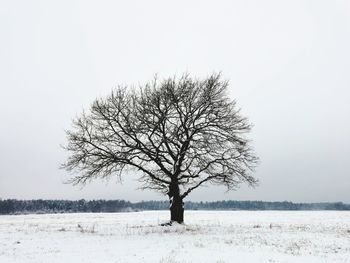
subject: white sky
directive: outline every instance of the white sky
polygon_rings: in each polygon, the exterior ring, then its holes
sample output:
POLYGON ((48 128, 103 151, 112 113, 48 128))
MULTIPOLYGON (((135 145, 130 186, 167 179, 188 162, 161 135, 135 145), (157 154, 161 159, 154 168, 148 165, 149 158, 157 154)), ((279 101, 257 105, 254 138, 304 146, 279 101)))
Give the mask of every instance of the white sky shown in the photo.
POLYGON ((155 73, 165 77, 188 72, 197 77, 204 77, 213 72, 222 71, 224 77, 230 80, 232 97, 236 99, 243 112, 255 126, 251 134, 254 147, 262 160, 256 174, 262 183, 255 189, 244 187, 235 192, 226 193, 224 188, 211 186, 194 192, 189 200, 214 200, 227 199, 313 201, 350 201, 350 174, 348 166, 350 154, 350 1, 246 1, 27 1, 1 1, 0 9, 0 198, 125 199, 133 201, 166 198, 152 192, 137 190, 138 183, 126 176, 123 185, 118 185, 112 177, 110 182, 94 182, 83 188, 62 184, 68 174, 58 168, 67 155, 58 145, 66 143, 64 130, 70 128, 71 119, 89 106, 96 97, 108 94, 116 84, 139 84, 152 79, 155 73))

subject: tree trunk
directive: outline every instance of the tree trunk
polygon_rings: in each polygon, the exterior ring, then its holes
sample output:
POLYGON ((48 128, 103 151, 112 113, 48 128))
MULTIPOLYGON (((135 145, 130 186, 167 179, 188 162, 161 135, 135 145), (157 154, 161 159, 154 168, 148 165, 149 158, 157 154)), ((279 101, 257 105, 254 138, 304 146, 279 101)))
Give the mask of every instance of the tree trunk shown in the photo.
POLYGON ((178 183, 176 180, 172 181, 169 187, 169 191, 168 194, 170 199, 171 207, 170 205, 171 222, 183 223, 184 221, 184 212, 183 201, 180 195, 179 187, 178 183))
POLYGON ((170 209, 171 215, 171 221, 174 221, 181 224, 184 222, 184 209, 182 200, 179 195, 178 197, 174 197, 172 201, 170 209))

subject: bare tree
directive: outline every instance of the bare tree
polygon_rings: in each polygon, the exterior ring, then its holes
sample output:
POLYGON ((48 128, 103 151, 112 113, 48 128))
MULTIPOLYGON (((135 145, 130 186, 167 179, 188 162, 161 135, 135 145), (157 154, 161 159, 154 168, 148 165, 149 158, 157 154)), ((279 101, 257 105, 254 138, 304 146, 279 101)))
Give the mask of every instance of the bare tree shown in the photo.
POLYGON ((121 176, 125 170, 135 169, 141 172, 142 187, 156 190, 169 196, 170 201, 171 221, 183 222, 183 201, 193 190, 206 183, 225 185, 229 191, 236 188, 243 182, 253 186, 258 182, 250 173, 255 167, 257 159, 253 152, 245 135, 250 131, 251 127, 246 118, 241 116, 233 101, 227 95, 228 82, 221 80, 220 74, 214 74, 203 80, 193 79, 186 75, 179 79, 171 78, 161 81, 155 80, 141 87, 137 91, 123 87, 116 88, 108 97, 95 100, 88 113, 84 113, 73 121, 73 129, 67 132, 68 143, 66 148, 70 154, 67 161, 63 166, 67 170, 80 172, 70 180, 75 184, 84 184, 94 178, 104 178, 113 175, 121 176))

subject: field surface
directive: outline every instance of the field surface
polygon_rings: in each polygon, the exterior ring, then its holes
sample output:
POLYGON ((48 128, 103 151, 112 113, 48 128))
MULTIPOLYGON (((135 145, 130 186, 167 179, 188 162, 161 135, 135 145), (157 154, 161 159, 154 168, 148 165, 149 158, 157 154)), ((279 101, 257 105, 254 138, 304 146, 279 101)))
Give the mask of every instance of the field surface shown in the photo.
POLYGON ((350 262, 350 212, 322 211, 185 211, 185 225, 158 226, 169 218, 169 211, 149 211, 145 212, 85 214, 61 214, 0 216, 0 263, 15 262, 51 262, 113 262, 117 263, 128 262, 176 263, 181 262, 331 262, 350 262))

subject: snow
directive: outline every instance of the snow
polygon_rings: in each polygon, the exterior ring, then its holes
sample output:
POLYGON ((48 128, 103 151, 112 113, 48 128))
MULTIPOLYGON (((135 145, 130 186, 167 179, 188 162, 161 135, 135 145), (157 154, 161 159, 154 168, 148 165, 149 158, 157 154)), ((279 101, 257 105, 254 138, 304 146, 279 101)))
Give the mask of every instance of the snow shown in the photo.
POLYGON ((167 263, 190 262, 292 262, 350 262, 350 212, 330 211, 185 211, 185 225, 159 226, 169 218, 169 211, 148 211, 146 212, 82 214, 15 215, 11 216, 0 216, 0 262, 117 262, 154 262, 167 263))

